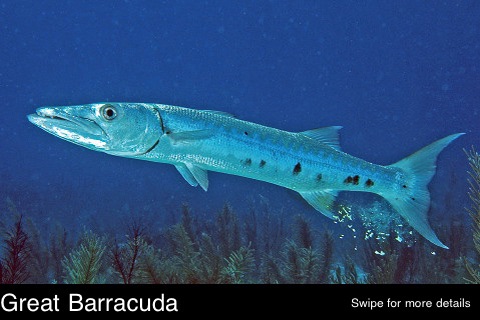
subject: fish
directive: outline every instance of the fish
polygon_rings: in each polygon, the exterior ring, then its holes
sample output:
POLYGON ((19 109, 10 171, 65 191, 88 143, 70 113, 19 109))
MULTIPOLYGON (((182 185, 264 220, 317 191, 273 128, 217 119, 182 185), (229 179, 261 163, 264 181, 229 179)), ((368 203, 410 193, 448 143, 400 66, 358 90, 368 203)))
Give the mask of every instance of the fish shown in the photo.
POLYGON ((447 249, 430 226, 427 215, 431 201, 428 185, 435 173, 437 157, 444 148, 464 133, 451 134, 430 144, 411 155, 391 165, 374 164, 346 153, 340 149, 339 136, 340 126, 331 126, 300 132, 290 132, 242 120, 229 113, 212 110, 202 110, 162 104, 140 103, 104 102, 70 106, 52 106, 38 108, 35 113, 27 116, 29 121, 52 135, 89 149, 106 153, 111 155, 174 165, 182 177, 192 186, 199 186, 206 192, 209 186, 208 171, 212 171, 259 180, 296 191, 315 209, 330 219, 338 219, 334 207, 338 192, 345 191, 368 192, 381 196, 421 235, 435 245, 447 249))

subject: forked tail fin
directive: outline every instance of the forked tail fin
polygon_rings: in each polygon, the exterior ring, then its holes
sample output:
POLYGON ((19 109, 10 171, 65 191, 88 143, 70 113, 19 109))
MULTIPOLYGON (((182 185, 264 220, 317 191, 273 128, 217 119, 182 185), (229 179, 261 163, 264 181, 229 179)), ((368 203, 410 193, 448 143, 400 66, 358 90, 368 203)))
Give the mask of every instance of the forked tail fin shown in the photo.
POLYGON ((396 163, 389 166, 391 167, 400 168, 406 175, 409 182, 408 192, 401 194, 385 194, 383 195, 400 215, 417 231, 424 237, 435 245, 448 249, 448 247, 441 242, 429 224, 427 215, 430 204, 430 195, 427 186, 435 173, 437 156, 448 144, 464 133, 457 133, 438 140, 396 163))

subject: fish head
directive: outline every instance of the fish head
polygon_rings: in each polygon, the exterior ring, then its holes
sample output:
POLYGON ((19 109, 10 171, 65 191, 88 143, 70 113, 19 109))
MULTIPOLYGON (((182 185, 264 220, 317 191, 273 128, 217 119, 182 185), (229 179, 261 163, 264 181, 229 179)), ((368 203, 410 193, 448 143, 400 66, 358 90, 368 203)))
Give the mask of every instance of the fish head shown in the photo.
POLYGON ((154 105, 138 103, 97 103, 93 104, 70 106, 42 107, 37 109, 35 114, 28 115, 28 120, 45 131, 60 138, 95 151, 100 151, 110 154, 122 156, 135 156, 145 154, 154 148, 158 143, 159 139, 163 132, 160 114, 154 105))

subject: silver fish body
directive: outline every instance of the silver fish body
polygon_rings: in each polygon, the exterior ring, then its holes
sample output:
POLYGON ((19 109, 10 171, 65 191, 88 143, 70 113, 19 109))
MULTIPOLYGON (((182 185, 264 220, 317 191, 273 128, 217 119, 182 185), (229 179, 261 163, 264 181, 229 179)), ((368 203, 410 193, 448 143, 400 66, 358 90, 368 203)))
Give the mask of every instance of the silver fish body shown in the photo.
POLYGON ((199 110, 160 104, 118 103, 101 103, 89 105, 39 108, 36 115, 30 115, 29 120, 41 128, 61 138, 94 150, 131 158, 173 164, 192 187, 199 185, 206 191, 208 187, 208 170, 264 181, 297 191, 316 209, 331 219, 337 218, 331 209, 338 191, 352 191, 371 192, 383 196, 408 223, 432 243, 447 248, 437 237, 428 223, 427 213, 430 203, 430 197, 427 186, 435 172, 437 157, 441 150, 461 134, 450 135, 433 143, 407 158, 389 166, 376 165, 342 152, 339 146, 338 131, 341 127, 328 127, 297 133, 288 132, 237 119, 228 113, 208 110, 199 110))
POLYGON ((159 146, 154 151, 140 157, 146 160, 175 164, 182 163, 190 163, 203 169, 241 176, 271 183, 300 192, 314 190, 361 191, 380 192, 380 190, 394 190, 399 174, 398 170, 373 164, 352 156, 339 150, 337 130, 342 127, 330 127, 299 133, 288 132, 237 119, 232 116, 221 113, 163 105, 158 105, 167 132, 160 140, 159 146), (191 133, 191 137, 176 138, 175 132, 191 133), (354 176, 359 176, 358 181, 353 181, 354 176), (352 178, 351 183, 347 183, 348 177, 352 178))

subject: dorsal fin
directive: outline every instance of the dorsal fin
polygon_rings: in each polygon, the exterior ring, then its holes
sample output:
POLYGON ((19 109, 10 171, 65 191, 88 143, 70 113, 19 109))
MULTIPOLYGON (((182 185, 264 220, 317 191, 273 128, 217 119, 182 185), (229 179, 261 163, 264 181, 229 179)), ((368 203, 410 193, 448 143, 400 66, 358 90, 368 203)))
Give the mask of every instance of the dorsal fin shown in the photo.
POLYGON ((339 131, 342 127, 340 126, 331 126, 300 132, 301 134, 315 140, 327 145, 337 150, 340 150, 339 131))

